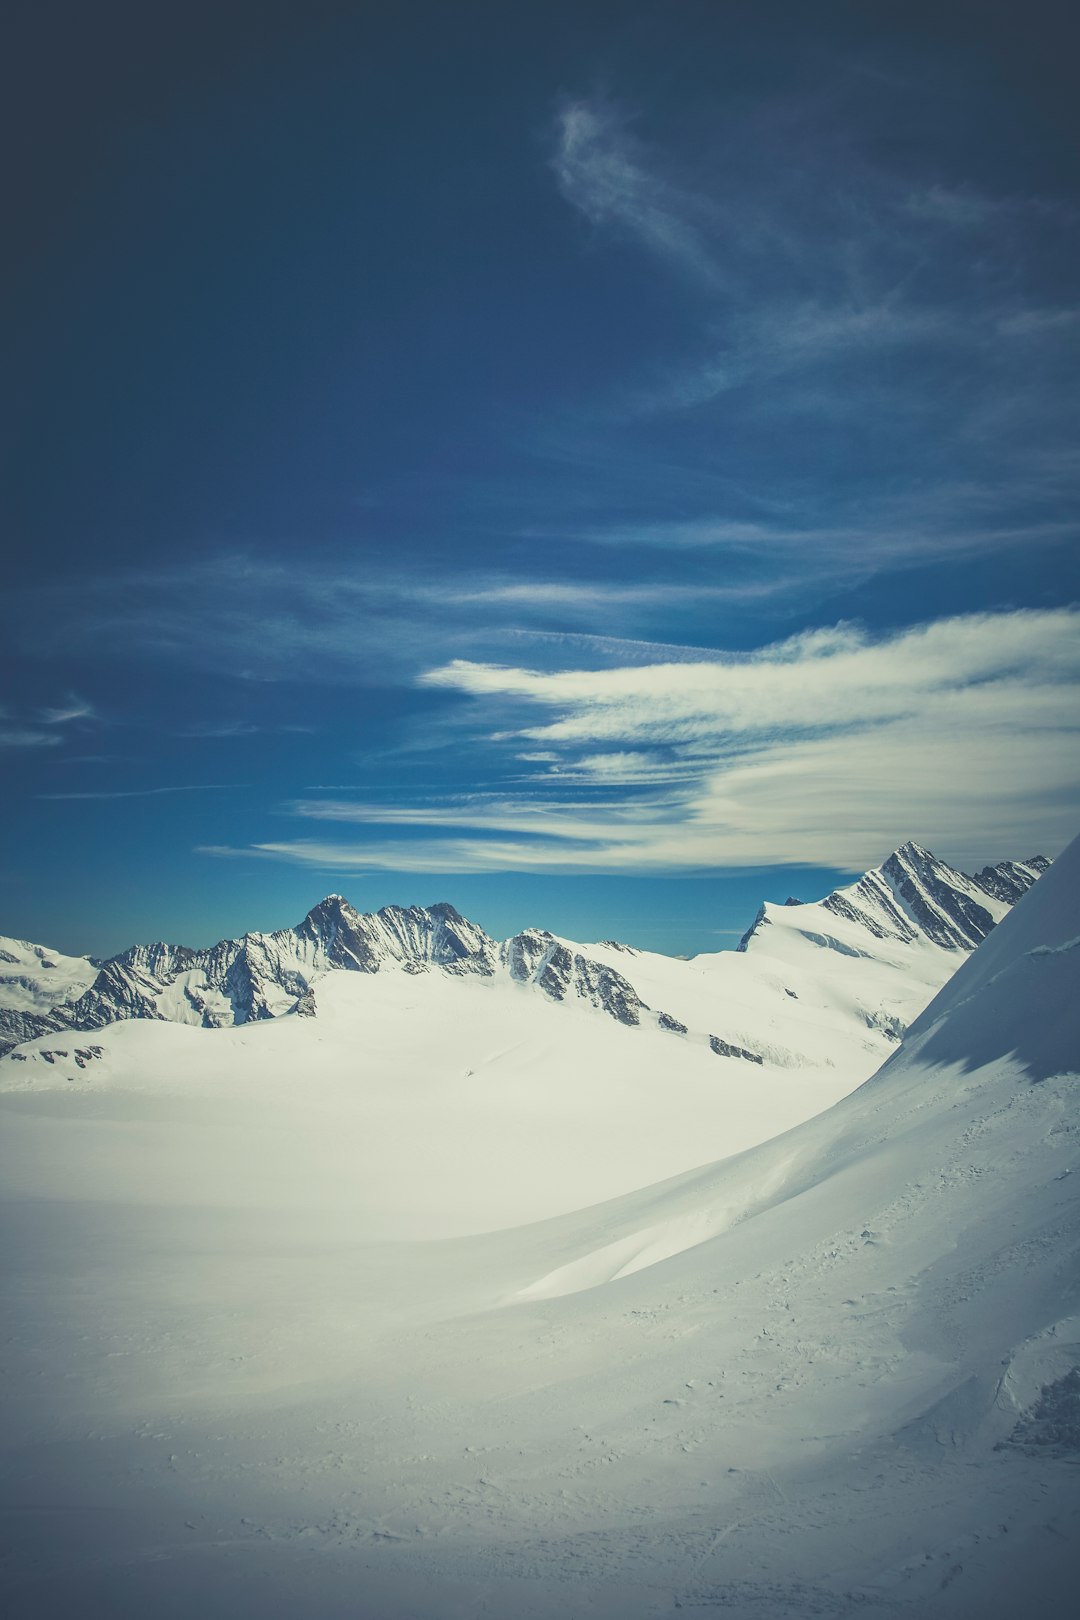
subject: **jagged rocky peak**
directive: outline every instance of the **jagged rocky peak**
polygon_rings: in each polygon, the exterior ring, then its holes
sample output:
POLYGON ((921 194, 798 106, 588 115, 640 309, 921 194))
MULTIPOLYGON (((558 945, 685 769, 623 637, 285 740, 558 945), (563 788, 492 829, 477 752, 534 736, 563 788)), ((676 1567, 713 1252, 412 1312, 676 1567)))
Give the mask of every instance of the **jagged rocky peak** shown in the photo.
MULTIPOLYGON (((201 953, 189 947, 173 945, 163 940, 144 944, 135 944, 102 964, 102 969, 119 967, 128 969, 137 974, 159 977, 173 977, 176 973, 186 971, 194 965, 201 953)), ((227 942, 221 942, 211 949, 220 951, 227 942)))
POLYGON ((359 919, 359 914, 344 896, 334 893, 326 896, 309 911, 297 928, 297 933, 306 932, 321 938, 333 937, 344 928, 352 928, 359 919))
POLYGON ((639 1025, 641 1012, 645 1007, 633 985, 614 969, 571 949, 545 930, 528 929, 505 941, 500 950, 500 959, 514 980, 535 985, 552 1000, 562 1001, 574 997, 583 999, 625 1025, 639 1025))
POLYGON ((316 947, 317 955, 329 965, 360 971, 377 971, 381 954, 376 945, 369 919, 358 913, 342 895, 336 893, 327 896, 311 910, 294 931, 300 940, 309 942, 316 947))
MULTIPOLYGON (((759 908, 754 920, 742 936, 736 948, 737 952, 746 952, 752 942, 769 924, 769 920, 767 904, 763 903, 759 908)), ((785 906, 790 905, 790 900, 785 902, 785 906)))
MULTIPOLYGON (((39 1035, 101 1028, 120 1019, 159 1019, 214 1028, 316 1011, 315 984, 327 972, 338 969, 373 974, 382 970, 492 976, 501 972, 556 1001, 583 1001, 626 1025, 637 1025, 649 1009, 629 980, 611 966, 542 929, 528 928, 499 945, 446 901, 423 907, 390 905, 375 913, 359 913, 341 893, 323 898, 296 927, 249 934, 198 949, 161 942, 135 945, 104 962, 68 957, 25 942, 0 938, 0 1052, 39 1035)), ((967 951, 977 945, 1050 864, 1043 855, 986 866, 973 877, 957 871, 912 840, 856 882, 818 902, 763 906, 738 948, 747 951, 772 924, 854 957, 873 953, 867 935, 967 951)), ((678 1018, 657 1013, 658 1027, 679 1034, 687 1031, 678 1018)), ((758 1061, 758 1055, 723 1039, 723 1053, 758 1061)), ((611 939, 603 947, 633 960, 637 951, 611 939)))
POLYGON ((988 865, 974 875, 974 882, 988 894, 1011 906, 1025 893, 1035 879, 1049 868, 1051 863, 1047 857, 1036 854, 1023 861, 1004 861, 994 866, 988 865))
POLYGON ((327 964, 367 972, 376 972, 383 963, 395 962, 418 969, 434 963, 455 972, 472 971, 486 974, 492 972, 496 958, 495 945, 479 927, 466 919, 446 901, 428 907, 388 905, 375 913, 359 913, 342 895, 329 895, 311 911, 295 932, 316 942, 327 964))
POLYGON ((745 953, 772 923, 784 920, 801 928, 805 917, 806 932, 841 949, 838 941, 830 936, 825 912, 857 925, 877 939, 894 939, 907 943, 925 939, 944 949, 972 951, 1051 863, 1044 855, 1020 861, 1007 860, 971 875, 954 868, 912 839, 893 852, 879 867, 869 870, 853 884, 834 891, 822 901, 803 903, 790 896, 781 907, 764 903, 736 949, 745 953))
POLYGON ((433 960, 451 971, 477 971, 489 976, 493 972, 498 958, 496 945, 479 926, 466 919, 448 902, 439 902, 426 908, 426 912, 433 924, 431 946, 433 960))
POLYGON ((951 866, 913 840, 898 848, 881 866, 866 873, 857 883, 828 896, 822 904, 827 910, 861 924, 877 937, 911 941, 922 937, 946 949, 972 950, 985 938, 1008 909, 1033 884, 1050 863, 1044 856, 1027 862, 1004 862, 973 877, 951 866))
POLYGON ((500 948, 500 960, 508 968, 511 977, 520 982, 531 980, 546 954, 556 945, 554 936, 543 930, 529 928, 507 939, 500 948))

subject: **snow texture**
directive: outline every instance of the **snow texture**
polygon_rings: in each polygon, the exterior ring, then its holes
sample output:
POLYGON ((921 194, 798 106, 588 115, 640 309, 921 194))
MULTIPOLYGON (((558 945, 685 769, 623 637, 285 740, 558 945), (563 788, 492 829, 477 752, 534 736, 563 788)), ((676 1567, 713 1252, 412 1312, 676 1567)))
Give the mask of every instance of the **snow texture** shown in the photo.
POLYGON ((687 1033, 598 1016, 585 996, 557 1003, 507 973, 329 973, 318 983, 319 1013, 208 1031, 151 1019, 120 1021, 93 1038, 100 1053, 78 1071, 42 1036, 3 1059, 5 1431, 0 1500, 18 1529, 5 1571, 7 1612, 18 1620, 54 1615, 444 1620, 484 1615, 638 1620, 685 1610, 756 1620, 801 1616, 1055 1617, 1073 1612, 1080 1503, 1075 1407, 1080 1331, 1076 1090, 1080 1035, 1074 985, 1080 892, 1079 840, 976 948, 882 935, 834 911, 828 928, 785 907, 742 956, 739 982, 709 958, 685 965, 618 953, 644 1003, 683 984, 687 1033), (733 1155, 688 1171, 690 1133, 702 1151, 766 1089, 808 1071, 715 1056, 693 1033, 714 1025, 717 987, 754 987, 757 1010, 808 1004, 823 1046, 848 1027, 869 983, 888 983, 962 952, 961 965, 897 1043, 863 1026, 891 1055, 870 1080, 813 1118, 733 1155), (659 1100, 688 1119, 680 1173, 601 1202, 606 1147, 616 1183, 663 1132, 659 1100), (542 1220, 507 1226, 533 1158, 550 1174, 583 1143, 542 1220), (505 1128, 474 1142, 502 1098, 505 1128), (840 987, 818 1005, 831 969, 840 987), (728 1111, 709 1113, 709 1086, 728 1111))

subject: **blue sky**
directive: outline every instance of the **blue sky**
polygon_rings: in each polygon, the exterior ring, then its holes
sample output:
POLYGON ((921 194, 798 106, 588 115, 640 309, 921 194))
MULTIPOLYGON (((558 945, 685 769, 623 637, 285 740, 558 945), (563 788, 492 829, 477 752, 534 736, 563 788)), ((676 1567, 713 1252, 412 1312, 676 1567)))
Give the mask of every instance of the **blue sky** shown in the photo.
POLYGON ((6 145, 19 153, 4 351, 12 405, 5 460, 0 753, 5 778, 0 931, 101 954, 151 934, 193 942, 295 920, 328 889, 368 906, 449 898, 496 934, 530 923, 687 952, 729 945, 764 896, 815 895, 912 836, 962 865, 1063 847, 1077 822, 1080 132, 1072 72, 1078 33, 1065 5, 676 4, 123 5, 17 7, 9 30, 6 145))

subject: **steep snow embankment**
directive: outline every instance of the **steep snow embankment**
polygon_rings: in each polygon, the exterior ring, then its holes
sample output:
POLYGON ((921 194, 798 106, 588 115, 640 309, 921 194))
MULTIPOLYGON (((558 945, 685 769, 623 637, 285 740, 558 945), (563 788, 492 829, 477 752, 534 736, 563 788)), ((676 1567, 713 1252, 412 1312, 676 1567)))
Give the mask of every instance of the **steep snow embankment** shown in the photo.
MULTIPOLYGON (((720 1233, 751 1212, 762 1212, 836 1176, 847 1163, 861 1163, 883 1151, 896 1152, 911 1129, 921 1138, 932 1125, 947 1136, 964 1106, 978 1109, 984 1088, 1067 1077, 1080 1066, 1080 1013, 1074 992, 1080 955, 1080 839, 1059 860, 1052 879, 1039 885, 959 969, 913 1024, 900 1050, 860 1089, 826 1113, 734 1160, 681 1177, 669 1186, 633 1194, 609 1211, 617 1227, 648 1209, 651 1222, 641 1235, 672 1253, 691 1245, 675 1242, 675 1233, 686 1221, 700 1234, 720 1233), (671 1221, 671 1244, 660 1237, 665 1217, 671 1221)), ((620 1231, 614 1242, 626 1244, 629 1238, 620 1231)))
MULTIPOLYGON (((547 1620, 573 1613, 627 1620, 691 1611, 755 1620, 878 1615, 987 1620, 1072 1613, 1080 1503, 1075 1392, 1080 1356, 1077 1073, 1080 1033, 1070 971, 1080 927, 1080 845, 1074 845, 944 989, 878 1076, 824 1115, 735 1158, 541 1225, 445 1243, 370 1245, 347 1216, 266 1196, 262 1208, 159 1207, 149 1187, 135 1210, 87 1196, 17 1199, 8 1210, 9 1434, 4 1501, 22 1508, 8 1602, 18 1620, 76 1610, 117 1619, 318 1613, 322 1620, 468 1620, 484 1612, 547 1620)), ((72 1124, 66 1090, 4 1100, 38 1107, 41 1131, 72 1124)), ((175 1147, 196 1176, 208 1137, 181 1127, 175 1147)), ((571 1015, 657 1054, 639 1036, 579 1007, 571 1015)), ((237 1143, 259 1107, 253 1078, 237 1105, 237 1143)), ((229 1033, 260 1043, 302 1021, 229 1033)), ((84 1175, 94 1176, 95 1134, 83 1120, 84 1175)), ((522 993, 517 1001, 565 1022, 568 1012, 522 993)), ((447 1143, 448 1176, 464 1171, 447 1143)), ((96 1165, 103 1190, 115 1163, 96 1165)))

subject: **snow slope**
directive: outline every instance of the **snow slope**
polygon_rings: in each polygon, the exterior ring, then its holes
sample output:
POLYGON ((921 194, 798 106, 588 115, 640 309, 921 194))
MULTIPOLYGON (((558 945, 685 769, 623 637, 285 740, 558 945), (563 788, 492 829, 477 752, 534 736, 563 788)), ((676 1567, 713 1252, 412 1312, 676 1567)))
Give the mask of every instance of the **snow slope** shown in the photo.
MULTIPOLYGON (((883 933, 875 916, 856 916, 843 892, 820 903, 764 909, 745 949, 685 962, 611 943, 581 946, 532 929, 499 946, 449 907, 358 914, 339 896, 330 896, 296 929, 223 943, 193 965, 196 953, 164 945, 136 947, 104 967, 148 986, 144 1016, 97 1018, 87 1035, 64 1030, 27 1041, 0 1060, 0 1091, 68 1092, 47 1135, 21 1117, 8 1125, 17 1187, 28 1191, 59 1178, 67 1189, 86 1188, 85 1143, 112 1163, 108 1195, 188 1202, 193 1195, 186 1160, 171 1151, 175 1126, 206 1134, 195 1185, 202 1200, 233 1206, 267 1199, 336 1204, 369 1236, 415 1238, 495 1229, 574 1210, 753 1145, 821 1111, 867 1078, 964 953, 961 943, 937 944, 913 927, 883 933), (305 1017, 225 1017, 220 1028, 198 1028, 212 994, 237 996, 241 967, 249 1006, 292 1008, 296 984, 306 985, 305 1017), (244 1153, 234 1151, 228 1132, 243 1132, 244 1153)), ((970 880, 939 864, 937 890, 964 899, 970 880)))
POLYGON ((337 1208, 355 1233, 384 1237, 433 1237, 502 1227, 576 1209, 752 1144, 832 1103, 854 1083, 842 1069, 798 1070, 716 1057, 705 1040, 678 1039, 654 1027, 632 1028, 598 1015, 587 1003, 557 1004, 510 979, 397 973, 340 973, 320 982, 318 1019, 290 1017, 213 1031, 151 1020, 119 1021, 90 1036, 41 1036, 0 1059, 7 1186, 31 1197, 50 1186, 67 1197, 252 1207, 264 1203, 337 1208))
MULTIPOLYGON (((375 1243, 339 1203, 274 1194, 221 1208, 198 1182, 210 1142, 238 1160, 257 1102, 253 1078, 235 1091, 231 1127, 210 1075, 190 1077, 208 1112, 197 1123, 160 1120, 189 1196, 159 1200, 159 1176, 109 1202, 118 1158, 144 1153, 139 1111, 165 1106, 148 1081, 138 1094, 75 1084, 5 1095, 0 1113, 25 1128, 8 1159, 6 1298, 6 1422, 0 1504, 19 1513, 7 1591, 12 1616, 297 1616, 440 1620, 477 1615, 642 1617, 687 1610, 747 1620, 800 1616, 1054 1617, 1073 1612, 1080 1505, 1080 1293, 1076 1093, 1080 1028, 1073 991, 1080 910, 1079 842, 963 965, 875 1078, 821 1116, 729 1160, 549 1221, 456 1241, 375 1243), (38 1154, 34 1187, 12 1180, 27 1150, 38 1154), (72 1143, 46 1175, 56 1131, 72 1143), (95 1127, 110 1121, 115 1151, 103 1152, 95 1127)), ((644 1048, 662 1032, 621 1029, 581 1008, 556 1008, 522 990, 518 1004, 564 1022, 578 1018, 644 1048)), ((109 1041, 166 1036, 209 1045, 199 1031, 130 1024, 108 1031, 109 1041)), ((272 1041, 302 1020, 210 1036, 272 1041)))
POLYGON ((71 957, 29 942, 0 936, 0 1051, 35 1034, 57 1006, 76 1001, 92 984, 98 973, 98 965, 86 957, 71 957))

